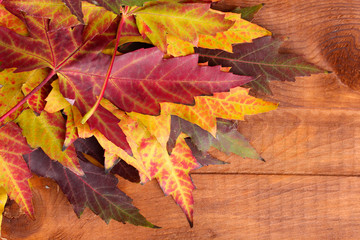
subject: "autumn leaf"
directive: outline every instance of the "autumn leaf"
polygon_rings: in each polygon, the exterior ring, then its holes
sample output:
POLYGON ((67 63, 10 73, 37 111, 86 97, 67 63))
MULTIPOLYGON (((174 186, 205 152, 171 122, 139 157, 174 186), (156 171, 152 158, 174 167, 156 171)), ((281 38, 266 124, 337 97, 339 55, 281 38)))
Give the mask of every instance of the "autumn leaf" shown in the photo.
MULTIPOLYGON (((215 92, 221 92, 226 91, 233 87, 242 85, 252 80, 251 78, 244 76, 239 76, 228 73, 221 72, 219 67, 198 66, 198 60, 197 55, 193 55, 180 58, 163 59, 163 53, 156 48, 151 48, 147 49, 141 49, 115 58, 114 67, 104 97, 109 100, 119 108, 125 111, 156 115, 160 113, 160 102, 173 102, 187 104, 194 104, 194 96, 201 95, 209 95, 215 92), (143 71, 138 71, 140 65, 143 71)), ((64 96, 71 99, 75 99, 75 103, 80 101, 85 104, 95 103, 98 92, 101 87, 106 74, 106 69, 102 66, 108 66, 111 57, 105 55, 99 55, 94 59, 85 60, 78 64, 75 63, 68 67, 62 68, 59 75, 60 83, 60 88, 64 89, 64 96), (70 89, 62 85, 72 85, 70 89), (87 87, 90 83, 93 87, 91 88, 87 87), (76 96, 75 92, 80 93, 76 96), (78 95, 83 99, 79 99, 78 95)), ((84 114, 82 105, 78 104, 80 106, 79 110, 84 114)))
POLYGON ((210 4, 198 3, 180 4, 182 3, 167 1, 146 2, 144 6, 133 11, 135 15, 137 25, 141 34, 148 37, 154 45, 158 47, 161 51, 166 52, 167 50, 167 35, 174 36, 184 41, 189 42, 196 46, 199 41, 199 34, 208 35, 214 35, 218 32, 223 32, 230 28, 235 23, 224 18, 224 14, 210 10, 210 4))
POLYGON ((79 24, 77 18, 75 17, 61 0, 29 0, 23 1, 3 0, 2 3, 5 7, 19 11, 25 12, 30 15, 36 17, 48 18, 52 20, 49 25, 49 30, 52 31, 61 28, 71 27, 79 24))
MULTIPOLYGON (((4 114, 13 107, 21 100, 22 100, 24 96, 21 90, 22 86, 26 81, 26 80, 31 74, 30 72, 18 73, 14 73, 14 69, 6 69, 0 72, 0 86, 1 84, 0 93, 0 115, 4 114)), ((20 114, 22 110, 26 108, 26 105, 24 105, 18 109, 8 117, 4 123, 6 123, 13 120, 20 114)))
POLYGON ((11 122, 0 128, 0 137, 1 141, 0 148, 0 187, 4 188, 9 196, 9 198, 14 200, 18 203, 22 210, 30 216, 33 216, 34 212, 31 200, 32 196, 28 179, 32 176, 22 156, 24 154, 30 153, 31 151, 25 139, 21 134, 21 130, 15 123, 11 122))
POLYGON ((18 17, 14 15, 5 8, 6 7, 0 4, 0 26, 5 27, 21 35, 27 36, 28 35, 28 31, 26 26, 18 17))
POLYGON ((122 28, 121 35, 119 41, 119 46, 120 46, 126 43, 135 42, 139 42, 151 44, 151 41, 146 37, 144 38, 140 33, 138 29, 134 15, 126 15, 122 16, 123 20, 124 20, 124 24, 122 28))
POLYGON ((272 37, 264 37, 262 38, 256 39, 251 43, 239 44, 233 47, 234 53, 230 53, 220 50, 214 50, 198 48, 196 51, 199 55, 200 62, 207 62, 211 65, 221 65, 225 67, 231 67, 231 72, 237 74, 258 77, 255 81, 249 84, 254 90, 261 90, 269 93, 270 91, 266 83, 271 80, 290 81, 295 81, 295 76, 307 76, 313 73, 317 73, 322 72, 318 68, 311 64, 306 62, 300 57, 293 54, 284 54, 279 52, 281 41, 273 39, 272 37))
POLYGON ((79 22, 84 23, 83 18, 84 16, 82 10, 82 5, 81 0, 62 0, 69 9, 73 15, 77 18, 79 22))
POLYGON ((74 141, 78 139, 79 136, 78 135, 77 128, 75 124, 74 116, 72 108, 72 106, 68 106, 64 109, 64 113, 67 117, 66 122, 66 128, 65 139, 63 145, 63 150, 69 147, 74 141))
POLYGON ((249 89, 237 87, 230 90, 230 92, 214 93, 214 96, 201 96, 195 97, 195 105, 191 106, 169 103, 162 103, 161 108, 165 113, 163 114, 175 115, 195 124, 206 130, 215 137, 216 135, 216 119, 219 118, 234 120, 244 120, 244 115, 251 115, 266 112, 277 108, 277 104, 261 100, 248 95, 249 89))
POLYGON ((194 53, 194 46, 211 49, 218 49, 223 50, 229 52, 233 52, 232 46, 233 44, 246 43, 252 42, 252 40, 264 36, 271 35, 271 33, 265 29, 257 25, 240 18, 242 17, 238 14, 232 13, 226 13, 224 18, 229 20, 234 21, 234 25, 226 31, 222 32, 218 32, 215 36, 199 34, 199 41, 197 45, 195 45, 172 36, 168 36, 167 39, 169 44, 167 48, 167 53, 173 56, 182 56, 194 53))
POLYGON ((166 195, 172 195, 174 199, 179 205, 187 217, 188 221, 192 225, 193 200, 192 193, 194 186, 189 175, 189 171, 197 168, 201 166, 192 155, 190 150, 185 141, 183 135, 179 136, 178 140, 171 155, 168 154, 166 147, 162 146, 158 141, 147 129, 141 122, 119 110, 107 100, 102 101, 103 106, 109 110, 119 112, 116 114, 121 120, 119 125, 126 135, 134 156, 138 164, 143 163, 143 168, 139 169, 135 164, 129 163, 138 169, 143 183, 154 178, 158 180, 159 184, 166 195))
MULTIPOLYGON (((155 1, 153 0, 95 0, 97 1, 89 0, 85 0, 88 1, 90 3, 97 4, 95 5, 101 6, 108 10, 113 12, 119 15, 121 14, 120 9, 121 6, 141 6, 146 2, 155 1)), ((78 0, 74 0, 76 1, 78 0)))
MULTIPOLYGON (((46 102, 45 100, 49 93, 51 89, 50 85, 48 84, 47 84, 34 94, 27 100, 28 105, 32 110, 38 114, 39 114, 44 110, 46 102)), ((50 71, 49 69, 37 69, 27 73, 29 73, 29 75, 26 81, 22 86, 22 92, 26 95, 28 94, 40 84, 42 80, 46 78, 50 71)))
POLYGON ((47 112, 52 113, 58 112, 59 111, 69 106, 70 106, 70 104, 63 96, 60 91, 59 86, 59 82, 60 81, 56 80, 51 83, 52 89, 46 98, 46 104, 44 108, 47 112))
POLYGON ((84 172, 83 176, 77 175, 65 168, 57 162, 53 161, 40 149, 39 149, 26 156, 29 167, 33 172, 40 176, 52 178, 56 181, 72 205, 76 214, 80 217, 86 207, 89 207, 94 213, 98 215, 107 223, 112 219, 116 220, 123 223, 128 222, 135 225, 156 228, 156 226, 147 221, 139 212, 137 208, 132 205, 132 200, 121 191, 117 187, 118 180, 113 175, 104 173, 103 169, 97 167, 87 162, 80 161, 81 168, 84 172))
POLYGON ((181 207, 187 218, 191 227, 193 226, 193 206, 194 202, 192 192, 195 187, 193 183, 189 174, 190 171, 198 168, 201 166, 196 160, 187 144, 185 140, 185 135, 181 134, 178 138, 176 142, 175 146, 170 156, 170 159, 162 164, 156 164, 156 162, 153 163, 155 168, 158 167, 158 175, 157 179, 162 189, 166 195, 171 195, 179 206, 181 207))
MULTIPOLYGON (((79 58, 87 57, 89 59, 98 54, 113 38, 116 30, 116 22, 110 26, 102 27, 102 31, 108 30, 107 34, 93 36, 82 41, 81 31, 88 32, 81 26, 76 26, 72 29, 66 29, 62 28, 52 32, 47 32, 48 22, 46 19, 41 19, 30 17, 25 18, 29 24, 30 33, 37 37, 25 37, 18 35, 11 31, 9 36, 9 30, 6 28, 0 28, 0 36, 7 36, 5 37, 0 37, 0 58, 3 62, 2 67, 6 68, 12 66, 17 67, 17 71, 25 71, 38 68, 49 67, 57 70, 59 75, 61 73, 60 69, 65 65, 70 65, 75 62, 78 63, 79 58), (74 39, 74 41, 69 41, 69 39, 74 39)), ((130 149, 125 140, 125 136, 121 134, 121 130, 117 124, 117 119, 104 109, 99 108, 89 123, 91 127, 95 127, 104 133, 105 136, 116 144, 126 150, 130 149)), ((86 102, 82 96, 77 95, 77 101, 75 104, 86 113, 88 108, 91 108, 91 102, 86 102)), ((66 91, 69 95, 72 90, 69 86, 66 91)), ((63 89, 66 89, 66 83, 62 83, 63 89)), ((47 81, 52 77, 49 75, 47 81)), ((93 25, 87 28, 94 28, 93 25)))
POLYGON ((82 175, 83 173, 78 162, 75 150, 73 146, 69 146, 66 150, 62 151, 65 138, 65 121, 63 117, 60 112, 52 113, 48 113, 44 111, 39 115, 41 116, 37 116, 29 109, 22 112, 20 116, 15 120, 20 126, 23 129, 22 134, 26 137, 27 141, 32 148, 36 148, 41 147, 48 156, 52 159, 61 163, 76 173, 82 175))
MULTIPOLYGON (((217 129, 216 138, 210 134, 210 133, 196 125, 189 122, 176 116, 171 116, 171 132, 167 146, 169 152, 171 152, 175 144, 175 142, 180 133, 182 132, 189 136, 196 147, 203 155, 208 151, 210 147, 214 147, 223 152, 228 154, 233 153, 245 158, 264 160, 261 157, 245 138, 244 136, 240 134, 237 130, 237 124, 233 122, 220 119, 217 120, 217 129)), ((194 156, 198 159, 195 153, 194 156)))

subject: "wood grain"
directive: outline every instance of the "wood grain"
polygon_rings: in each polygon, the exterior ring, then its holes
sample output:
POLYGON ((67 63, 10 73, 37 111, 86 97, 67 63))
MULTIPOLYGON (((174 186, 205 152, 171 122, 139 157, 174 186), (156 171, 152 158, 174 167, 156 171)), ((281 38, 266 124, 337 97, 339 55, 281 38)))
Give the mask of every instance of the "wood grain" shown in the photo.
POLYGON ((16 219, 4 219, 3 228, 7 229, 5 237, 12 236, 8 239, 29 239, 33 240, 46 239, 73 239, 79 240, 102 239, 221 239, 358 239, 360 232, 360 212, 359 201, 360 181, 359 177, 290 176, 236 175, 222 175, 194 174, 193 178, 198 187, 194 192, 195 202, 195 223, 194 228, 190 229, 181 211, 171 199, 165 198, 155 182, 142 186, 125 182, 121 182, 121 188, 134 199, 134 203, 140 208, 142 213, 152 222, 163 227, 162 229, 148 229, 112 221, 107 225, 87 209, 78 220, 62 193, 57 192, 56 184, 49 180, 34 179, 33 183, 36 187, 34 200, 37 222, 27 221, 16 219), (25 225, 30 232, 25 231, 20 223, 25 225))
POLYGON ((248 117, 239 126, 239 131, 244 134, 267 161, 265 163, 232 155, 228 156, 215 150, 210 153, 232 164, 221 166, 211 166, 197 170, 192 175, 197 188, 194 192, 195 203, 194 228, 190 229, 183 214, 170 197, 165 197, 155 181, 142 186, 121 180, 118 186, 134 199, 134 203, 150 221, 164 228, 158 230, 131 226, 112 221, 107 225, 87 208, 79 220, 55 183, 50 180, 35 177, 32 181, 34 189, 35 222, 19 212, 15 203, 7 207, 2 229, 3 236, 9 239, 152 239, 359 239, 360 231, 360 104, 360 93, 342 84, 339 79, 354 89, 360 89, 359 38, 360 0, 316 0, 279 1, 226 0, 226 5, 250 6, 259 3, 265 3, 265 7, 259 12, 254 21, 272 31, 275 36, 287 37, 283 50, 303 55, 307 60, 324 68, 333 70, 335 74, 321 74, 300 78, 295 82, 271 82, 273 96, 259 96, 280 103, 278 110, 264 114, 248 117))
POLYGON ((247 117, 245 122, 239 122, 239 131, 249 139, 252 144, 267 162, 265 163, 248 159, 243 159, 235 155, 227 155, 215 150, 211 151, 214 156, 232 164, 220 166, 211 166, 199 169, 198 172, 217 173, 224 172, 228 173, 287 174, 310 174, 333 175, 358 175, 360 171, 360 105, 360 93, 340 84, 333 74, 318 74, 311 77, 298 78, 296 82, 272 82, 271 85, 274 95, 265 99, 279 103, 279 109, 268 113, 247 117))

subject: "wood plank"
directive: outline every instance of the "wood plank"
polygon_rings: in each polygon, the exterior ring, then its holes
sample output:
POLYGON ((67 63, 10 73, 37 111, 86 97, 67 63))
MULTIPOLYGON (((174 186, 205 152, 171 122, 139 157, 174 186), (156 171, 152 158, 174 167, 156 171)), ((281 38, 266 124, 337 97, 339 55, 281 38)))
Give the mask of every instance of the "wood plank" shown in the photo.
MULTIPOLYGON (((296 83, 285 83, 273 82, 271 85, 275 95, 269 98, 280 103, 279 110, 261 115, 250 117, 240 125, 239 129, 252 143, 257 150, 266 158, 267 162, 263 163, 212 152, 222 159, 231 161, 231 165, 208 167, 199 170, 192 176, 198 189, 194 191, 195 203, 195 227, 190 229, 182 212, 169 197, 165 197, 156 183, 152 182, 142 186, 122 181, 118 186, 134 199, 134 203, 149 220, 164 228, 157 230, 131 226, 112 221, 108 226, 97 216, 87 209, 79 220, 65 198, 52 181, 37 178, 33 180, 36 221, 29 220, 25 215, 18 212, 15 203, 8 208, 3 223, 3 236, 9 239, 188 239, 358 239, 360 232, 359 175, 359 93, 350 90, 340 84, 335 75, 325 75, 321 74, 306 78, 299 78, 296 83)), ((272 31, 275 35, 289 38, 284 45, 284 50, 304 55, 306 59, 327 69, 333 69, 343 81, 356 89, 360 89, 359 52, 360 4, 358 0, 309 0, 288 1, 284 0, 271 1, 241 0, 226 0, 227 4, 243 5, 247 6, 265 2, 265 7, 253 20, 272 31)))
POLYGON ((155 182, 150 183, 143 186, 122 181, 119 186, 130 196, 134 199, 134 203, 148 219, 154 223, 163 227, 162 229, 151 229, 124 224, 112 221, 107 225, 87 209, 79 220, 61 192, 57 193, 57 187, 52 181, 37 179, 33 180, 35 197, 34 202, 36 213, 36 222, 23 217, 15 219, 4 218, 3 235, 9 239, 70 239, 185 239, 357 239, 360 234, 360 206, 359 201, 360 181, 359 177, 290 176, 268 175, 222 175, 194 174, 193 178, 198 188, 194 191, 195 203, 195 223, 194 228, 190 229, 181 211, 169 197, 165 198, 155 182))

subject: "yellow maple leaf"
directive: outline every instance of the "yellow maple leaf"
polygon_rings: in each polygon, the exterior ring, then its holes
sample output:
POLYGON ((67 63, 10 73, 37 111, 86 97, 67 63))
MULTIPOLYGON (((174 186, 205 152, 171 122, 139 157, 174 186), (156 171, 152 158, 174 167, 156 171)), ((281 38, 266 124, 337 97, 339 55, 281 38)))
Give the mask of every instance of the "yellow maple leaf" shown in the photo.
POLYGON ((223 50, 229 52, 233 52, 232 48, 232 44, 247 43, 252 42, 252 40, 261 37, 271 35, 271 32, 255 24, 242 19, 240 14, 232 13, 225 13, 225 19, 234 21, 234 25, 226 31, 216 33, 216 35, 211 35, 199 34, 199 41, 197 45, 191 43, 183 40, 171 35, 167 35, 167 53, 175 57, 188 55, 194 53, 194 46, 211 49, 218 49, 223 50))

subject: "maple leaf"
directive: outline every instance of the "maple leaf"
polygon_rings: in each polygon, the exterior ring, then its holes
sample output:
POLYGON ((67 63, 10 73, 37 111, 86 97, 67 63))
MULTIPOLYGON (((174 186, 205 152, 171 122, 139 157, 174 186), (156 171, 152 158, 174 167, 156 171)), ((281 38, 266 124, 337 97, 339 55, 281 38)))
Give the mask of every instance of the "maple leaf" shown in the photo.
MULTIPOLYGON (((132 111, 147 114, 157 115, 160 111, 160 102, 173 102, 187 104, 194 104, 193 97, 197 95, 209 95, 215 92, 221 92, 226 91, 233 87, 242 85, 252 80, 251 78, 244 76, 239 76, 228 73, 221 72, 219 67, 198 66, 198 55, 192 55, 180 58, 163 59, 163 53, 156 48, 151 48, 147 49, 142 49, 116 57, 115 59, 114 66, 104 97, 109 100, 119 108, 128 112, 132 111), (141 65, 141 71, 138 70, 141 65)), ((103 66, 108 66, 110 60, 110 56, 104 55, 99 55, 96 59, 83 60, 82 62, 62 69, 59 75, 60 85, 70 82, 73 87, 68 93, 66 87, 63 87, 65 97, 77 100, 77 97, 74 92, 76 90, 84 99, 88 103, 95 103, 97 94, 105 78, 106 70, 103 66), (88 88, 90 83, 93 88, 88 88)))
POLYGON ((32 194, 30 188, 28 180, 31 176, 31 174, 21 154, 27 154, 31 152, 31 150, 21 132, 21 130, 15 123, 11 122, 0 128, 0 137, 1 141, 0 148, 0 187, 4 188, 11 199, 15 200, 19 205, 28 215, 33 216, 34 210, 31 201, 32 194))
POLYGON ((214 136, 216 136, 216 119, 221 118, 235 120, 243 120, 245 115, 250 115, 270 111, 277 108, 277 104, 276 104, 252 97, 248 95, 249 89, 238 87, 229 90, 231 92, 214 93, 214 96, 201 96, 195 97, 195 105, 191 106, 169 103, 162 103, 161 107, 165 114, 175 115, 196 124, 209 132, 214 136))
MULTIPOLYGON (((28 105, 32 110, 38 114, 39 114, 44 110, 46 102, 45 100, 49 93, 51 88, 49 84, 48 84, 41 88, 27 100, 28 105)), ((22 92, 26 95, 28 94, 40 84, 42 80, 46 78, 50 71, 49 69, 38 69, 31 71, 26 81, 22 86, 22 92)))
POLYGON ((94 213, 98 215, 107 223, 112 219, 125 223, 126 222, 137 225, 156 228, 156 226, 147 221, 139 212, 137 208, 132 205, 132 200, 124 193, 117 188, 118 180, 113 175, 104 173, 103 169, 97 167, 87 162, 80 161, 81 168, 84 172, 83 176, 77 175, 65 168, 57 162, 51 160, 40 148, 25 157, 32 172, 44 177, 50 177, 56 181, 72 205, 76 214, 80 217, 86 206, 89 207, 94 213))
MULTIPOLYGON (((167 146, 169 153, 173 149, 176 140, 180 133, 182 132, 189 136, 196 147, 203 155, 208 151, 210 147, 214 147, 227 154, 232 153, 236 154, 242 157, 247 158, 263 160, 259 154, 256 151, 248 142, 243 135, 240 134, 237 130, 237 124, 232 122, 218 119, 217 122, 217 127, 216 138, 206 131, 198 126, 176 116, 171 116, 171 132, 167 146)), ((198 159, 197 156, 193 155, 198 159)))
MULTIPOLYGON (((171 195, 182 209, 186 216, 191 226, 192 226, 193 201, 192 192, 194 186, 189 175, 189 171, 197 168, 201 166, 192 155, 190 149, 183 138, 186 136, 180 135, 171 155, 168 154, 166 147, 162 146, 157 140, 147 129, 143 124, 117 108, 104 98, 101 104, 109 110, 116 112, 116 116, 120 118, 119 126, 122 128, 132 149, 133 157, 138 165, 142 163, 142 168, 140 169, 132 163, 131 164, 139 170, 140 176, 143 183, 154 178, 158 180, 159 184, 166 195, 171 195)), ((102 146, 104 145, 100 142, 102 146)))
MULTIPOLYGON (((0 93, 0 115, 4 114, 18 103, 18 102, 24 98, 21 88, 24 82, 26 82, 26 78, 31 74, 30 72, 20 73, 14 73, 14 69, 4 69, 0 74, 0 86, 1 84, 0 93)), ((26 105, 24 105, 9 116, 4 123, 14 120, 20 114, 23 109, 25 109, 26 105)))
POLYGON ((65 138, 65 120, 60 112, 52 113, 48 113, 45 111, 42 112, 40 116, 37 116, 29 109, 22 112, 16 121, 20 126, 23 129, 22 134, 26 137, 27 141, 32 148, 36 148, 41 147, 51 159, 61 162, 62 164, 78 174, 84 174, 80 168, 74 147, 70 146, 64 151, 62 151, 65 138))
MULTIPOLYGON (((185 139, 186 136, 181 134, 178 138, 169 160, 165 163, 158 165, 158 175, 157 179, 161 187, 166 195, 171 195, 180 207, 181 207, 187 218, 191 227, 193 226, 193 206, 194 202, 192 192, 195 187, 190 177, 189 172, 200 167, 201 166, 196 160, 186 142, 185 139)), ((156 167, 156 161, 152 164, 156 167)))
POLYGON ((167 52, 167 35, 174 36, 180 39, 191 43, 196 46, 197 46, 199 39, 199 34, 208 35, 214 35, 218 32, 223 32, 230 28, 235 23, 224 18, 224 14, 210 10, 210 4, 198 3, 180 4, 182 3, 167 1, 146 2, 144 6, 133 11, 135 15, 137 25, 141 34, 148 37, 154 45, 164 52, 167 52))
MULTIPOLYGON (((30 34, 35 37, 27 37, 21 36, 5 28, 0 29, 0 38, 0 58, 3 62, 2 67, 17 67, 17 71, 27 71, 33 69, 48 67, 55 69, 57 74, 61 74, 61 69, 66 65, 70 65, 75 62, 77 63, 84 57, 90 59, 105 47, 111 41, 114 36, 116 27, 116 21, 114 24, 105 26, 100 24, 101 28, 95 33, 88 35, 83 42, 81 33, 87 34, 94 27, 93 25, 85 27, 81 26, 77 26, 72 29, 64 28, 52 32, 48 32, 48 21, 45 19, 41 19, 27 16, 26 20, 29 26, 30 34), (100 34, 107 30, 106 34, 100 34), (72 39, 75 41, 68 41, 72 39)), ((104 133, 104 135, 117 145, 128 150, 130 149, 126 143, 125 138, 117 124, 117 120, 110 112, 100 108, 94 115, 93 119, 89 123, 104 133)), ((84 96, 77 94, 77 100, 75 103, 85 114, 92 103, 87 103, 84 96)), ((73 89, 69 85, 70 81, 62 85, 64 90, 66 87, 66 93, 71 94, 73 89)), ((49 80, 53 76, 50 74, 43 83, 49 80)), ((55 74, 55 70, 51 73, 55 74)))
MULTIPOLYGON (((196 160, 185 140, 186 136, 180 133, 175 136, 176 140, 174 148, 169 156, 167 148, 165 144, 168 138, 170 124, 170 115, 173 114, 189 117, 191 121, 201 123, 214 121, 216 125, 216 117, 242 119, 245 114, 253 114, 271 110, 276 108, 276 104, 270 103, 248 96, 248 89, 243 89, 239 87, 231 89, 229 93, 215 93, 213 97, 202 96, 200 97, 195 97, 196 102, 195 106, 189 106, 170 103, 161 103, 161 116, 144 116, 138 113, 126 113, 118 109, 108 101, 103 100, 102 105, 116 115, 120 120, 119 125, 124 132, 131 147, 138 164, 142 162, 143 167, 140 169, 133 164, 139 171, 142 182, 156 178, 165 194, 171 194, 184 212, 191 226, 192 222, 193 201, 192 196, 193 184, 189 176, 189 171, 197 168, 201 166, 196 160), (159 125, 155 129, 155 123, 159 125)), ((195 151, 200 160, 206 165, 219 162, 210 157, 195 151)), ((223 147, 233 146, 226 143, 223 147)), ((216 141, 213 140, 215 146, 216 141)), ((212 129, 205 128, 211 131, 212 129)))
POLYGON ((238 14, 232 13, 225 13, 225 19, 234 21, 234 25, 226 31, 222 32, 218 32, 215 36, 199 34, 199 41, 197 45, 195 45, 172 36, 168 36, 167 39, 169 44, 167 48, 167 53, 173 56, 182 56, 194 53, 194 46, 211 49, 218 49, 223 50, 229 52, 233 52, 232 48, 232 44, 235 44, 252 42, 252 40, 264 36, 271 35, 271 33, 265 29, 257 25, 240 18, 242 17, 238 14))
POLYGON ((322 71, 310 63, 307 63, 300 57, 293 54, 280 54, 279 51, 281 41, 274 39, 271 37, 265 37, 257 39, 250 43, 239 44, 233 47, 233 53, 229 53, 221 50, 214 50, 199 48, 196 51, 199 55, 200 62, 207 62, 211 65, 221 65, 225 67, 231 67, 230 71, 236 74, 258 77, 255 81, 249 84, 254 90, 261 90, 268 93, 272 91, 268 88, 267 82, 271 80, 294 81, 296 76, 307 76, 313 73, 318 73, 322 71))

